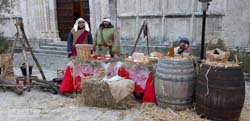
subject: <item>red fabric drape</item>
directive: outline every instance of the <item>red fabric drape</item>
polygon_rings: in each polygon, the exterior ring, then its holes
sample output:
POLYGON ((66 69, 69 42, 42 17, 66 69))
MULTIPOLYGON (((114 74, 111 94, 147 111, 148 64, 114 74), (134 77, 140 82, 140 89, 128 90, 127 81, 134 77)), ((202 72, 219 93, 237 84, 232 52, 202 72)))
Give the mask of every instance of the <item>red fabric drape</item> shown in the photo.
MULTIPOLYGON (((62 83, 60 87, 60 92, 62 93, 67 92, 71 92, 71 93, 77 90, 82 90, 81 83, 81 77, 79 77, 79 76, 75 78, 75 82, 73 76, 71 74, 71 68, 68 66, 66 69, 62 83)), ((144 94, 142 102, 144 103, 147 102, 156 103, 155 91, 154 88, 153 82, 154 76, 153 78, 153 73, 150 73, 146 83, 146 85, 145 89, 142 89, 139 85, 135 84, 135 92, 145 93, 144 94)), ((129 79, 129 74, 126 70, 125 68, 121 67, 118 71, 118 75, 127 79, 129 79)), ((92 74, 84 74, 84 76, 89 76, 92 74)))
POLYGON ((71 74, 71 68, 68 66, 65 71, 64 77, 62 81, 62 84, 60 86, 60 92, 63 93, 67 92, 72 93, 76 91, 77 90, 81 91, 82 90, 81 85, 81 77, 77 76, 76 78, 75 76, 75 80, 71 74))
POLYGON ((75 43, 73 43, 72 51, 73 52, 69 54, 68 57, 75 56, 77 56, 77 52, 76 49, 75 44, 81 44, 85 41, 83 40, 87 40, 86 37, 88 37, 88 31, 84 31, 77 39, 75 43))
MULTIPOLYGON (((135 92, 144 93, 143 99, 142 101, 143 103, 147 102, 156 103, 156 100, 154 86, 153 81, 154 77, 153 79, 153 75, 154 74, 150 73, 146 83, 146 85, 145 89, 142 89, 139 85, 135 84, 135 92)), ((118 71, 118 75, 124 78, 129 79, 129 73, 124 69, 126 68, 121 67, 118 71)))

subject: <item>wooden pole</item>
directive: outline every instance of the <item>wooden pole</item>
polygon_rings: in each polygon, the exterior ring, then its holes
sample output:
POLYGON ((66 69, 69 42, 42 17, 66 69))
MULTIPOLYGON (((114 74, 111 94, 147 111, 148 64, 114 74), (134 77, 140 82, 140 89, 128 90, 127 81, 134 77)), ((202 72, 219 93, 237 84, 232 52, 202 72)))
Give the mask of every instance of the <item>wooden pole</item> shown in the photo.
POLYGON ((19 95, 23 94, 23 89, 19 89, 16 85, 9 80, 6 80, 0 77, 0 88, 2 84, 2 87, 6 87, 10 90, 14 92, 19 95))
POLYGON ((143 24, 140 30, 138 35, 133 49, 130 55, 132 55, 134 52, 138 43, 140 37, 142 32, 145 25, 145 22, 143 22, 143 24))
POLYGON ((148 56, 150 56, 149 45, 149 32, 147 22, 145 26, 146 32, 147 42, 147 46, 148 56))
MULTIPOLYGON (((10 58, 9 57, 7 64, 6 62, 5 69, 2 71, 4 71, 2 77, 5 78, 6 78, 8 69, 11 62, 14 62, 12 61, 13 59, 14 53, 16 46, 17 40, 19 37, 19 32, 17 31, 16 35, 15 33, 15 38, 12 45, 11 53, 10 58)), ((17 24, 16 27, 17 29, 17 24)))
POLYGON ((19 24, 20 29, 23 35, 25 41, 28 47, 28 48, 30 51, 32 57, 35 62, 36 66, 38 67, 39 71, 40 72, 43 79, 44 80, 46 80, 46 78, 42 69, 38 61, 35 56, 31 47, 28 40, 24 30, 24 26, 22 20, 18 20, 20 21, 19 24))
MULTIPOLYGON (((29 67, 29 66, 27 58, 27 53, 26 55, 25 47, 22 47, 22 51, 25 63, 26 69, 26 76, 28 85, 27 83, 28 86, 30 83, 30 77, 29 70, 30 72, 29 67)), ((30 91, 29 85, 27 88, 28 88, 28 91, 30 91)))

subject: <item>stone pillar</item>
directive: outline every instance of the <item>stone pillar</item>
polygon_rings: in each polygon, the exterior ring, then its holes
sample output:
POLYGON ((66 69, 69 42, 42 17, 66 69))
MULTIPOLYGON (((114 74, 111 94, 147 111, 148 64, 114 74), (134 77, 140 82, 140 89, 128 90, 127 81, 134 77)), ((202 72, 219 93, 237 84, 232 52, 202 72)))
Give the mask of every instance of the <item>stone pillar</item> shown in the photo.
POLYGON ((50 24, 51 22, 50 26, 52 27, 50 27, 51 31, 51 37, 53 40, 53 42, 58 42, 60 41, 58 27, 57 21, 57 17, 56 0, 50 0, 49 7, 50 5, 49 9, 50 7, 49 11, 50 17, 50 24))
POLYGON ((90 20, 91 30, 92 34, 94 34, 97 28, 97 27, 96 24, 97 26, 97 22, 96 18, 97 20, 96 7, 96 3, 95 5, 96 1, 94 0, 89 0, 89 4, 90 14, 90 20))
POLYGON ((92 29, 92 33, 94 34, 96 30, 99 26, 99 25, 104 17, 111 17, 112 21, 112 24, 116 25, 116 0, 89 0, 90 15, 90 19, 91 23, 90 22, 92 29))
POLYGON ((60 40, 59 36, 58 35, 57 21, 56 14, 56 0, 24 0, 19 2, 21 14, 22 19, 23 18, 25 29, 26 32, 28 37, 34 44, 45 41, 50 42, 59 42, 60 40))

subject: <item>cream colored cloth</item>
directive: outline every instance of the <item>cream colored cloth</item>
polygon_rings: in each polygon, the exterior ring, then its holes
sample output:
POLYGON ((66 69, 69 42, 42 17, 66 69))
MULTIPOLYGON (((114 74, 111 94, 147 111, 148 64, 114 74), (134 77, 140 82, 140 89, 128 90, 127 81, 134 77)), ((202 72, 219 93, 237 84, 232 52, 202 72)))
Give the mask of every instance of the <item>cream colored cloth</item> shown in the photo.
POLYGON ((103 18, 102 22, 106 22, 104 21, 109 22, 111 23, 111 19, 107 18, 103 18))
POLYGON ((117 103, 121 101, 123 99, 129 95, 133 92, 135 87, 134 85, 134 81, 127 79, 121 78, 123 77, 116 76, 112 78, 107 81, 108 84, 110 88, 111 93, 117 103))
POLYGON ((75 23, 73 27, 73 29, 76 33, 78 30, 78 23, 80 22, 84 22, 85 26, 85 30, 89 32, 90 30, 88 23, 82 18, 78 18, 75 23))

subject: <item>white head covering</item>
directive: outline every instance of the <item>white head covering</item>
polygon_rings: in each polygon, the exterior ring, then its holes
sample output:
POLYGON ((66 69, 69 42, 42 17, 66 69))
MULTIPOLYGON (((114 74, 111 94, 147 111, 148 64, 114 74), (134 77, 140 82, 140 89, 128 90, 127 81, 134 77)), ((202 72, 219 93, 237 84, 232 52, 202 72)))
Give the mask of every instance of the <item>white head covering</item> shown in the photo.
POLYGON ((90 30, 88 23, 82 18, 78 18, 75 23, 73 27, 74 31, 77 32, 78 28, 79 21, 80 22, 84 22, 85 24, 85 30, 89 32, 90 30))
POLYGON ((102 22, 106 22, 104 21, 109 22, 111 23, 111 19, 107 18, 103 18, 102 22))

